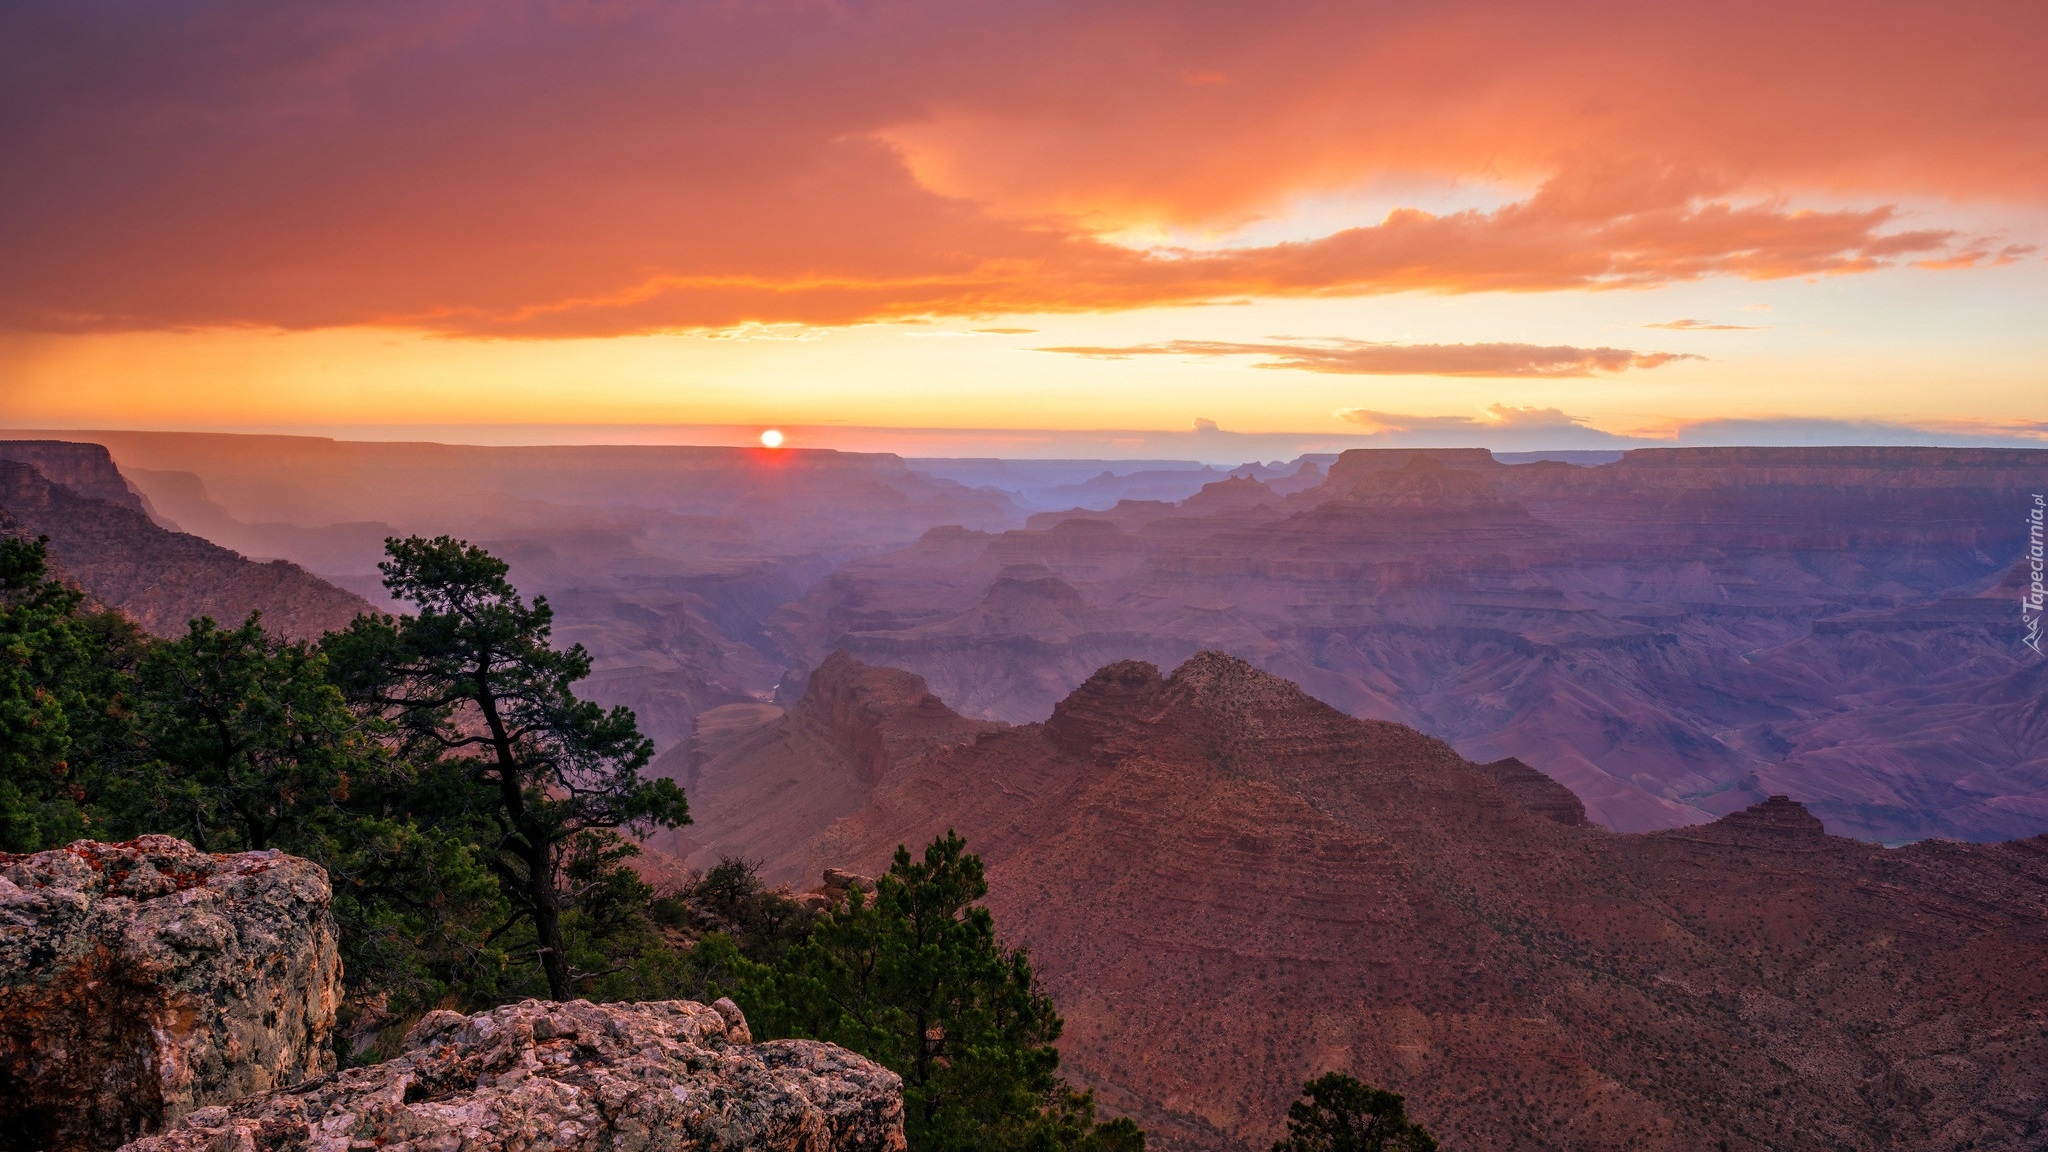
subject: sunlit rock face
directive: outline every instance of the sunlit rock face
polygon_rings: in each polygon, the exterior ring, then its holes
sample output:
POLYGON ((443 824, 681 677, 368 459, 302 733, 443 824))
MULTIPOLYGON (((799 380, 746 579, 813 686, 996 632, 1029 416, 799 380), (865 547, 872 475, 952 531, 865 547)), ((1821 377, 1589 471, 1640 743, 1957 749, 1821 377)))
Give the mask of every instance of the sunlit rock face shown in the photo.
POLYGON ((85 841, 32 855, 0 855, 0 1146, 13 1152, 106 1149, 163 1127, 192 1109, 308 1079, 333 1067, 327 1042, 342 988, 328 877, 318 865, 276 851, 210 856, 171 836, 147 836, 117 845, 85 841))
POLYGON ((711 1006, 685 1001, 598 1005, 529 1001, 470 1016, 432 1012, 408 1034, 403 1051, 392 1061, 192 1113, 170 1132, 129 1145, 126 1152, 208 1152, 283 1147, 329 1152, 373 1147, 399 1150, 456 1149, 492 1152, 546 1148, 561 1152, 710 1152, 903 1152, 901 1081, 891 1072, 835 1046, 803 1040, 753 1044, 743 1015, 728 999, 711 1006))

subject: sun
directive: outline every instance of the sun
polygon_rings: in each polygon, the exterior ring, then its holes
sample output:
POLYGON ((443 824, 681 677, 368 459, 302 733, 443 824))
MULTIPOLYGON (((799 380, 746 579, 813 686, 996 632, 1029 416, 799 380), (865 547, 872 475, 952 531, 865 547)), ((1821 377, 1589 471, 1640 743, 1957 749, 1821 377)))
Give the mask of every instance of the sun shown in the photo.
POLYGON ((784 442, 784 436, 782 432, 776 429, 769 429, 761 432, 759 439, 763 446, 770 449, 779 448, 784 442))

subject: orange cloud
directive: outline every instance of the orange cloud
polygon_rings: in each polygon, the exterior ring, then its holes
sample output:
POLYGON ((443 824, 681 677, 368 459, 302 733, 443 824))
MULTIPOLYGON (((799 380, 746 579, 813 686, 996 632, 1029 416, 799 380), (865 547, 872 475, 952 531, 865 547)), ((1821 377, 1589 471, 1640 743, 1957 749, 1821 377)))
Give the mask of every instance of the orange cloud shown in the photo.
MULTIPOLYGON (((925 232, 900 219, 877 222, 900 229, 887 250, 870 234, 854 249, 819 234, 815 263, 837 256, 843 269, 693 273, 662 272, 616 290, 496 307, 481 303, 405 308, 396 301, 354 317, 338 316, 328 323, 374 321, 461 335, 582 336, 761 323, 837 324, 928 316, 1111 310, 1242 298, 1371 294, 1416 290, 1448 293, 1652 287, 1719 274, 1759 280, 1868 271, 1914 253, 1942 251, 1950 233, 1936 230, 1889 231, 1893 210, 1795 211, 1776 204, 1737 205, 1672 197, 1634 207, 1612 198, 1590 207, 1553 182, 1529 199, 1492 212, 1432 213, 1401 209, 1375 225, 1344 230, 1318 240, 1216 251, 1136 251, 1081 235, 963 220, 953 234, 925 232), (957 246, 964 237, 982 241, 982 255, 957 246)), ((512 290, 514 279, 444 289, 444 295, 478 301, 512 290)), ((186 314, 170 322, 195 324, 233 320, 186 314)), ((394 288, 423 292, 431 282, 413 278, 394 288)), ((445 275, 459 276, 465 265, 449 263, 445 275)))
POLYGON ((1980 239, 1946 255, 1914 261, 1916 267, 1932 270, 1956 270, 1980 267, 1998 267, 2012 264, 2038 251, 2037 246, 2029 244, 2010 244, 1994 247, 1995 241, 1980 239))
POLYGON ((1354 375, 1426 375, 1464 377, 1585 377, 1595 373, 1654 368, 1677 360, 1702 359, 1698 355, 1514 343, 1445 344, 1404 344, 1343 340, 1303 342, 1244 343, 1182 340, 1130 346, 1063 346, 1038 349, 1099 359, 1125 359, 1138 356, 1174 355, 1211 357, 1256 356, 1267 358, 1256 367, 1354 375))
POLYGON ((1890 265, 1981 266, 2021 257, 2025 245, 1991 246, 1892 206, 1916 196, 2037 205, 2048 185, 2048 88, 2031 53, 2047 18, 2038 4, 1732 4, 1706 10, 1626 3, 1218 6, 1138 2, 1013 4, 958 0, 852 7, 786 0, 736 6, 485 1, 309 8, 188 0, 144 7, 82 1, 0 7, 0 252, 0 326, 47 331, 392 325, 454 335, 535 337, 1127 308, 1251 297, 1640 288, 1719 275, 1755 279, 1858 273, 1890 265), (1313 240, 1206 251, 1136 251, 1101 239, 1132 223, 1239 223, 1302 195, 1384 176, 1494 181, 1509 203, 1485 212, 1396 211, 1313 240))
POLYGON ((2028 0, 1994 0, 1961 8, 1918 0, 1731 0, 1694 6, 1582 0, 1543 4, 1474 0, 1425 5, 1364 5, 1330 1, 1258 6, 1110 4, 1064 28, 1073 10, 1029 22, 1031 30, 1061 33, 1055 62, 1028 51, 980 60, 978 82, 946 90, 926 116, 886 129, 930 187, 1015 211, 1134 221, 1218 221, 1267 212, 1279 194, 1396 174, 1447 173, 1534 184, 1572 155, 1648 157, 1705 171, 1750 188, 1893 197, 2005 198, 2038 204, 2048 166, 2048 137, 2038 130, 2048 99, 2038 60, 2048 12, 2028 0), (1193 71, 1229 76, 1228 87, 1191 89, 1180 79, 1193 71))

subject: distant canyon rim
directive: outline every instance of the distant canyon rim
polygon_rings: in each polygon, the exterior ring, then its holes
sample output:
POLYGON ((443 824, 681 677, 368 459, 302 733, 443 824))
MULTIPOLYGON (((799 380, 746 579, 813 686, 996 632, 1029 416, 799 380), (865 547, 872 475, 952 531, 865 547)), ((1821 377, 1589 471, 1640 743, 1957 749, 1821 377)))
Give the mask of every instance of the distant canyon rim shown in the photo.
MULTIPOLYGON (((1040 719, 1099 666, 1130 658, 1170 667, 1203 649, 1229 650, 1355 716, 1399 721, 1444 739, 1476 762, 1513 756, 1571 788, 1594 821, 1621 831, 1683 826, 1789 794, 1839 834, 1894 844, 1932 836, 1990 841, 2048 830, 2048 666, 2023 644, 2028 508, 2048 483, 2048 450, 1940 448, 1709 448, 1497 457, 1485 450, 1371 450, 1217 470, 1182 462, 933 460, 828 451, 586 446, 498 448, 169 433, 63 433, 55 438, 104 445, 113 479, 57 458, 86 451, 0 442, 0 456, 76 479, 79 495, 256 558, 286 560, 314 578, 285 611, 311 634, 384 597, 374 568, 385 535, 450 532, 504 554, 522 588, 554 602, 561 639, 584 643, 597 658, 590 694, 634 707, 672 774, 687 775, 699 716, 727 705, 790 704, 807 674, 835 650, 916 674, 962 715, 1014 723, 1040 719)), ((172 620, 197 590, 236 587, 181 564, 158 579, 109 592, 172 620)), ((60 519, 75 535, 92 517, 9 508, 30 531, 60 519)), ((286 581, 302 578, 261 564, 235 580, 286 581)), ((88 547, 53 531, 58 558, 88 547)))

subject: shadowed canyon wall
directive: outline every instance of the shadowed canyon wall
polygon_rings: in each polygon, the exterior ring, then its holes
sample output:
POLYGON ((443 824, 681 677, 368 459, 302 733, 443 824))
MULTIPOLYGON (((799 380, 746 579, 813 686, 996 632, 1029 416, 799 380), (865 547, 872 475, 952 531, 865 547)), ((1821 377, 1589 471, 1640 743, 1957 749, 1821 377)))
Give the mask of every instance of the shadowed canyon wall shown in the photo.
POLYGON ((254 562, 206 539, 162 527, 147 514, 143 502, 123 487, 103 448, 93 445, 38 445, 39 450, 11 460, 5 450, 13 446, 0 441, 0 532, 49 537, 48 549, 55 573, 76 583, 102 605, 120 609, 156 635, 182 635, 190 618, 208 616, 229 627, 260 610, 269 628, 295 638, 312 638, 341 627, 371 606, 360 597, 327 583, 289 561, 254 562), (69 483, 55 482, 50 474, 67 478, 69 483))

